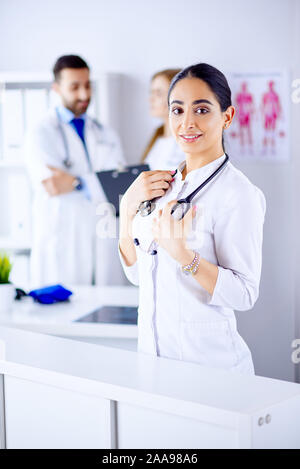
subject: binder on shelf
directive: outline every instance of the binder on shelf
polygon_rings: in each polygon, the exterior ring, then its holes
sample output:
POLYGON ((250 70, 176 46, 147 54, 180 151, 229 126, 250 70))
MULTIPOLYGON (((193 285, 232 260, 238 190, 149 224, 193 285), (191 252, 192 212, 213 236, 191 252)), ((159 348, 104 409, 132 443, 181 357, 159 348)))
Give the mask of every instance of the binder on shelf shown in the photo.
POLYGON ((113 170, 97 172, 96 174, 101 185, 103 189, 108 201, 115 206, 116 216, 119 216, 119 201, 120 196, 124 195, 129 186, 131 185, 141 172, 150 170, 149 166, 145 164, 140 164, 142 165, 126 166, 126 167, 113 170))
POLYGON ((17 89, 6 89, 3 95, 2 112, 1 120, 2 124, 2 146, 1 151, 2 155, 2 159, 11 160, 17 160, 20 156, 21 147, 23 143, 24 133, 23 102, 22 91, 17 89))
POLYGON ((12 172, 7 175, 8 182, 7 199, 8 207, 9 205, 10 233, 11 237, 15 242, 29 244, 31 236, 31 192, 29 179, 26 173, 17 171, 19 172, 12 172))
POLYGON ((25 109, 25 127, 26 131, 30 130, 35 127, 35 126, 47 112, 48 108, 48 90, 44 88, 45 89, 26 89, 24 97, 25 109))

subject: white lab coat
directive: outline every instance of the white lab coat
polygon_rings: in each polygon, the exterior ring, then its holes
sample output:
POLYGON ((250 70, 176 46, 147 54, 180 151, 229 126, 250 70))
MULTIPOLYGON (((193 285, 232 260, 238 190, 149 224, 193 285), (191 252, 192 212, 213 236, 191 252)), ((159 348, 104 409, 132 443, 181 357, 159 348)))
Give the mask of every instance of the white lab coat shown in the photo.
POLYGON ((124 162, 119 138, 113 130, 104 126, 100 129, 90 117, 86 116, 85 129, 85 139, 89 154, 93 172, 90 171, 82 141, 70 124, 60 122, 68 143, 70 160, 73 166, 66 168, 63 162, 67 157, 55 110, 52 110, 27 137, 25 145, 25 153, 27 165, 33 188, 32 228, 31 283, 32 287, 56 283, 71 284, 91 284, 94 275, 98 284, 123 283, 120 263, 117 254, 117 239, 96 239, 96 226, 97 222, 96 207, 107 199, 93 171, 113 169, 124 162), (87 186, 91 201, 86 197, 83 191, 73 191, 67 194, 50 197, 40 182, 52 174, 47 165, 62 169, 72 174, 83 178, 87 186))
POLYGON ((137 262, 131 266, 126 266, 120 252, 120 258, 125 272, 129 280, 140 287, 138 322, 138 350, 141 352, 174 359, 198 363, 206 366, 253 374, 254 369, 250 350, 238 332, 234 310, 247 310, 252 308, 258 296, 262 258, 263 227, 265 212, 265 199, 262 191, 252 184, 245 175, 230 163, 193 199, 193 204, 197 206, 197 214, 193 222, 195 226, 188 238, 188 247, 199 253, 202 257, 218 266, 218 278, 212 296, 190 275, 183 274, 180 266, 163 248, 157 247, 158 254, 153 256, 144 251, 154 248, 151 226, 153 218, 168 201, 185 197, 204 181, 225 159, 224 155, 203 167, 190 172, 183 182, 179 171, 172 186, 158 202, 152 214, 144 218, 137 214, 133 222, 133 237, 139 240, 141 246, 136 248, 137 262))

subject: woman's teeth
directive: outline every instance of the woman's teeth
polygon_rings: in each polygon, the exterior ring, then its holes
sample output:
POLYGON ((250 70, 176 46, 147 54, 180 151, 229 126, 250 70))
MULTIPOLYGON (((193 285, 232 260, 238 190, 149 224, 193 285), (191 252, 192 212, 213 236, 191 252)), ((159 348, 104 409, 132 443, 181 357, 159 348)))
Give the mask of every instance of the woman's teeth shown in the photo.
POLYGON ((182 138, 187 141, 195 141, 197 139, 201 136, 201 134, 198 134, 194 135, 181 135, 182 138))

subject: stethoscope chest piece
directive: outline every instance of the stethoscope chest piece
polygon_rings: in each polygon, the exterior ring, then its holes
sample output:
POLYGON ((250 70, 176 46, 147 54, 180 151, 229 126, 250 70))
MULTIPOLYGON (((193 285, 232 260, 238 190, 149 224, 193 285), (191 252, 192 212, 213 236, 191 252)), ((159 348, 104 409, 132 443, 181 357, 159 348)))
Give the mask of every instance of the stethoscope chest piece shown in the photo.
POLYGON ((182 219, 190 208, 191 207, 191 203, 187 202, 184 199, 183 201, 179 201, 172 207, 171 214, 175 219, 179 221, 180 220, 182 219))
POLYGON ((153 201, 149 200, 148 200, 141 202, 138 209, 140 213, 141 216, 144 217, 149 215, 155 210, 156 206, 156 205, 153 201))
POLYGON ((65 159, 63 162, 66 168, 68 168, 68 169, 72 167, 72 163, 69 159, 65 159))
MULTIPOLYGON (((189 210, 193 199, 211 180, 215 178, 220 171, 225 167, 229 160, 229 156, 225 153, 225 159, 219 167, 203 182, 191 193, 186 197, 177 201, 171 210, 171 215, 177 220, 181 220, 189 210)), ((139 206, 138 211, 143 218, 149 215, 155 210, 156 206, 153 199, 141 202, 139 206)), ((134 242, 135 246, 140 247, 140 241, 135 237, 134 242)), ((157 254, 157 250, 153 249, 152 251, 149 251, 149 254, 153 255, 157 254)))

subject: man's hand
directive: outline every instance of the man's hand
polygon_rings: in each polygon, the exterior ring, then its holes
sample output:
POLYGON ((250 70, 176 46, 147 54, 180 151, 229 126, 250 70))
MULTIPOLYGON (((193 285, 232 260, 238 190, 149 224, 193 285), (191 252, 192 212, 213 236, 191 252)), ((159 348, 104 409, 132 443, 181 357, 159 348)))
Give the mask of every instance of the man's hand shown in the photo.
POLYGON ((50 196, 55 196, 71 192, 74 189, 73 184, 76 178, 70 174, 60 169, 51 166, 47 166, 53 173, 51 177, 46 179, 42 181, 42 183, 45 189, 50 196))

